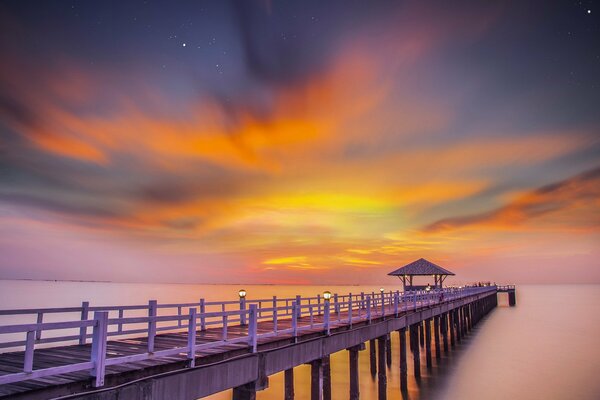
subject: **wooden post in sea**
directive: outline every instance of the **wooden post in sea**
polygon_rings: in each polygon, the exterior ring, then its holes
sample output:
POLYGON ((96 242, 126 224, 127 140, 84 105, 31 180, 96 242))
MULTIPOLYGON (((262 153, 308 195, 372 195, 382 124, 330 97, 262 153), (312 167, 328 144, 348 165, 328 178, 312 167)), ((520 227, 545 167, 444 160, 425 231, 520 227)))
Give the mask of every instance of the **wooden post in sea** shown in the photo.
POLYGON ((370 371, 373 378, 375 378, 377 372, 376 351, 376 347, 375 340, 373 339, 372 338, 369 342, 370 363, 370 371))
POLYGON ((455 347, 455 333, 454 314, 453 310, 448 312, 449 321, 448 328, 449 326, 450 337, 450 341, 451 347, 455 347))
POLYGON ((431 342, 431 319, 426 319, 425 322, 425 336, 426 358, 426 362, 427 368, 431 368, 432 366, 431 342))
POLYGON ((311 368, 311 400, 323 400, 323 364, 322 359, 318 359, 310 362, 311 368))
POLYGON ((414 324, 410 326, 410 339, 412 343, 414 370, 414 376, 419 379, 421 375, 420 372, 420 358, 419 335, 419 324, 414 324))
POLYGON ((284 371, 284 400, 294 400, 295 393, 294 392, 294 372, 293 368, 291 368, 284 371))
POLYGON ((436 359, 438 360, 441 358, 440 349, 441 348, 440 343, 440 316, 435 316, 434 319, 434 335, 435 347, 436 359))
POLYGON ((418 323, 419 335, 419 342, 421 347, 424 347, 425 343, 424 332, 424 321, 418 323))
POLYGON ((448 313, 446 312, 441 315, 441 323, 440 325, 443 342, 443 345, 444 351, 447 355, 449 349, 448 348, 448 313))
POLYGON ((322 358, 323 372, 323 400, 331 400, 332 398, 331 378, 330 355, 327 355, 322 358))
POLYGON ((392 351, 391 338, 391 334, 387 334, 386 337, 386 342, 387 340, 386 347, 386 363, 388 368, 391 368, 392 366, 392 351))
POLYGON ((404 327, 399 330, 400 344, 400 385, 403 392, 407 392, 407 360, 406 337, 406 328, 404 327))
POLYGON ((459 307, 456 311, 456 319, 455 319, 457 326, 457 337, 459 342, 461 342, 464 334, 463 329, 461 314, 461 307, 459 307))
POLYGON ((359 400, 359 367, 358 363, 359 359, 359 351, 364 350, 366 345, 362 343, 360 345, 352 347, 348 349, 349 355, 349 363, 350 397, 349 395, 350 400, 359 400))
POLYGON ((377 339, 378 347, 378 400, 387 400, 387 387, 386 364, 386 353, 387 335, 383 335, 377 339))

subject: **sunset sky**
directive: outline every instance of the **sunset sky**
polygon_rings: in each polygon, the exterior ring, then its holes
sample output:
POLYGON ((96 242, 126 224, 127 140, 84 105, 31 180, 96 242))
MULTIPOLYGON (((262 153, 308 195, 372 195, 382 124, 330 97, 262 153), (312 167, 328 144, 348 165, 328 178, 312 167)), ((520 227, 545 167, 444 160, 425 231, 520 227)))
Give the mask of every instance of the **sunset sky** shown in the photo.
POLYGON ((550 282, 600 282, 600 7, 588 1, 373 2, 273 1, 194 2, 122 1, 19 1, 0 2, 0 278, 217 283, 395 283, 386 273, 422 256, 457 273, 457 281, 490 280, 505 283, 550 282))

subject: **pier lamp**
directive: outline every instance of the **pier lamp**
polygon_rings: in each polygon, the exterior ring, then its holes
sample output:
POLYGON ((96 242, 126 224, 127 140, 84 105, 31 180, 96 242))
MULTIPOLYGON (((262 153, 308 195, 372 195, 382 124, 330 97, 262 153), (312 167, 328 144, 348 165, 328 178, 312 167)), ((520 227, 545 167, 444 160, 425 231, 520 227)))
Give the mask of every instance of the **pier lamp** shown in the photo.
POLYGON ((429 283, 425 289, 428 293, 431 289, 431 285, 430 287, 429 283))
POLYGON ((384 289, 382 286, 379 290, 381 291, 379 292, 383 294, 384 290, 384 289))
POLYGON ((247 293, 245 289, 240 289, 238 293, 240 301, 240 322, 241 326, 246 325, 246 311, 245 313, 246 307, 246 295, 247 293))
POLYGON ((324 300, 328 301, 330 300, 332 295, 331 292, 327 291, 326 290, 323 294, 323 296, 324 300))

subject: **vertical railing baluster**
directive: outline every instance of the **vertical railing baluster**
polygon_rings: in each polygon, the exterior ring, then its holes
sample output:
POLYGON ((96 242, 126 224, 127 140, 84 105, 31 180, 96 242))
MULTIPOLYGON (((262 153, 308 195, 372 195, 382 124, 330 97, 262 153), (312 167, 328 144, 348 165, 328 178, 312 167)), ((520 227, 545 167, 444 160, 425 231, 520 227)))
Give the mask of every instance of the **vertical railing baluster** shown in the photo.
POLYGON ((274 333, 277 333, 278 331, 278 318, 277 301, 277 297, 275 296, 273 296, 273 319, 274 333))
POLYGON ((33 358, 34 354, 35 336, 36 331, 26 331, 26 346, 24 358, 24 364, 23 369, 25 373, 31 373, 33 370, 33 358))
POLYGON ((195 357, 196 335, 197 327, 196 329, 197 321, 197 311, 195 307, 191 307, 193 308, 189 308, 188 331, 188 341, 187 345, 188 351, 187 357, 188 361, 188 367, 195 367, 195 357))
POLYGON ((330 301, 325 299, 324 304, 324 323, 325 331, 327 335, 330 335, 330 301))
MULTIPOLYGON (((119 319, 123 319, 124 315, 124 309, 122 308, 121 307, 118 311, 118 317, 119 319)), ((118 332, 121 333, 122 333, 123 329, 123 323, 120 321, 119 320, 118 327, 118 332)))
POLYGON ((310 305, 308 306, 309 310, 310 322, 310 327, 313 328, 313 321, 314 323, 313 314, 313 305, 310 305))
POLYGON ((206 319, 205 315, 206 311, 205 306, 205 299, 203 298, 201 298, 199 304, 200 310, 200 329, 201 331, 205 331, 206 329, 206 319))
MULTIPOLYGON (((348 322, 350 326, 350 329, 352 326, 353 306, 352 295, 352 293, 349 293, 348 304, 348 322)), ((360 309, 359 307, 359 311, 360 313, 360 309)))
POLYGON ((156 330, 156 322, 155 318, 157 315, 157 300, 150 300, 148 308, 148 318, 149 316, 148 325, 148 353, 154 353, 156 330))
POLYGON ((297 310, 298 306, 297 306, 295 301, 293 301, 291 306, 292 310, 292 327, 293 337, 295 338, 297 337, 297 333, 298 327, 297 328, 298 318, 298 314, 297 310))
POLYGON ((249 307, 249 328, 248 326, 249 334, 249 343, 252 349, 252 353, 257 353, 257 341, 258 337, 257 329, 258 321, 257 312, 257 308, 256 304, 251 304, 249 307))
POLYGON ((302 302, 301 296, 299 295, 297 295, 296 298, 296 305, 297 317, 298 319, 301 318, 302 314, 301 306, 302 302))
POLYGON ((227 341, 227 336, 228 332, 227 331, 228 319, 227 314, 224 314, 222 318, 222 326, 223 324, 222 331, 223 341, 227 341))
MULTIPOLYGON (((176 307, 178 308, 178 316, 181 317, 182 315, 182 307, 180 306, 176 307)), ((178 320, 178 327, 181 327, 182 325, 182 320, 180 317, 178 320)))
POLYGON ((371 323, 371 298, 368 294, 366 297, 366 312, 368 323, 371 323))
POLYGON ((317 294, 317 315, 321 315, 321 298, 320 294, 317 294))
POLYGON ((338 313, 339 315, 339 311, 338 294, 336 293, 335 292, 333 296, 334 302, 334 313, 338 313))
MULTIPOLYGON (((88 301, 84 301, 83 303, 82 301, 81 314, 81 321, 84 321, 88 319, 88 315, 89 303, 88 301)), ((81 328, 80 326, 79 344, 82 345, 86 343, 87 330, 87 326, 82 326, 81 328)))
MULTIPOLYGON (((42 324, 43 322, 43 312, 38 312, 37 315, 37 324, 42 324)), ((42 332, 41 328, 36 330, 36 340, 40 340, 42 336, 42 332)))
POLYGON ((365 297, 364 292, 362 292, 360 293, 361 299, 360 304, 360 308, 365 308, 365 297))
POLYGON ((100 387, 104 385, 105 367, 107 344, 108 316, 108 311, 96 311, 94 314, 94 323, 92 339, 91 362, 92 360, 94 366, 91 371, 91 375, 95 378, 92 384, 95 387, 100 387))
POLYGON ((393 297, 393 305, 394 313, 395 317, 398 317, 398 313, 399 297, 398 293, 396 292, 393 297))

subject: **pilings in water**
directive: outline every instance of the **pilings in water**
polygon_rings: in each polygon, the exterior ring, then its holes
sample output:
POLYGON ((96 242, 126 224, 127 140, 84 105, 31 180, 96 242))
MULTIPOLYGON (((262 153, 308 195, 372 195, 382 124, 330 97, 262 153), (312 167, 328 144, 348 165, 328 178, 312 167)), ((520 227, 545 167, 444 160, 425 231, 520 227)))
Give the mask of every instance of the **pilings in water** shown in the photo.
POLYGON ((350 400, 359 400, 359 366, 358 362, 359 358, 359 351, 366 349, 364 343, 360 345, 348 349, 349 355, 349 369, 350 387, 350 391, 349 396, 350 400))
POLYGON ((327 355, 322 358, 323 372, 323 400, 332 400, 331 391, 331 372, 330 359, 330 355, 327 355))
POLYGON ((420 378, 420 357, 419 334, 419 324, 414 324, 410 326, 410 335, 411 349, 413 354, 413 358, 414 374, 416 378, 420 378))
POLYGON ((293 368, 291 368, 284 371, 284 400, 294 400, 295 393, 294 392, 294 373, 293 368))
POLYGON ((434 337, 435 347, 436 359, 440 359, 441 358, 440 349, 441 348, 440 343, 440 316, 435 316, 434 319, 434 337))
POLYGON ((323 359, 318 359, 310 362, 311 368, 311 400, 323 400, 323 359))
MULTIPOLYGON (((442 350, 446 353, 464 338, 483 317, 498 304, 496 296, 488 296, 483 298, 431 317, 399 329, 399 348, 400 389, 405 394, 408 389, 407 339, 413 356, 413 375, 418 381, 421 376, 421 347, 424 347, 427 369, 433 368, 433 347, 436 360, 441 360, 442 350)), ((391 334, 385 334, 369 341, 370 372, 377 378, 379 400, 387 400, 387 370, 392 364, 391 334)), ((311 400, 329 400, 333 399, 331 380, 330 356, 326 355, 309 363, 311 367, 311 400)), ((347 349, 349 356, 349 400, 358 400, 360 395, 359 380, 359 352, 366 349, 365 342, 347 349)), ((257 382, 253 382, 233 389, 233 400, 256 400, 256 391, 264 388, 257 382)), ((294 389, 294 372, 292 367, 284 371, 284 400, 293 400, 295 396, 294 389)))
POLYGON ((425 323, 424 329, 425 333, 425 338, 426 358, 426 364, 427 368, 432 368, 432 364, 431 343, 431 319, 427 319, 423 322, 425 323))
POLYGON ((516 290, 512 290, 508 292, 509 306, 515 306, 516 304, 516 290))
POLYGON ((388 334, 386 337, 387 342, 386 345, 386 363, 388 368, 391 368, 392 366, 392 351, 391 334, 388 334))
POLYGON ((400 386, 402 391, 405 392, 407 391, 407 362, 406 339, 406 328, 402 328, 398 331, 400 339, 399 341, 400 349, 400 386))
POLYGON ((440 316, 441 320, 440 328, 442 336, 443 342, 444 353, 448 353, 449 348, 448 347, 448 312, 444 313, 440 316))
POLYGON ((369 342, 370 365, 370 369, 371 375, 373 379, 376 377, 377 371, 376 350, 376 343, 375 339, 370 339, 369 342))
POLYGON ((450 336, 450 342, 452 349, 455 345, 455 328, 454 315, 454 311, 452 310, 447 313, 448 317, 448 325, 450 336))
POLYGON ((387 400, 387 386, 386 363, 386 349, 388 340, 387 335, 377 338, 378 350, 378 400, 387 400))

